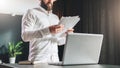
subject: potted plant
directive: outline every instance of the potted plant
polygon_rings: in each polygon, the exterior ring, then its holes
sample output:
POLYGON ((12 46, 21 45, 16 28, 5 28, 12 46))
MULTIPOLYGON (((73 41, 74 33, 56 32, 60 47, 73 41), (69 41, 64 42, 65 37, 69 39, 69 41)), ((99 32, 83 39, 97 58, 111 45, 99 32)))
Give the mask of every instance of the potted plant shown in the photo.
POLYGON ((24 42, 20 41, 15 45, 13 42, 9 42, 8 47, 8 51, 10 58, 9 59, 10 63, 15 63, 16 57, 18 55, 22 54, 21 50, 22 50, 21 44, 24 42))

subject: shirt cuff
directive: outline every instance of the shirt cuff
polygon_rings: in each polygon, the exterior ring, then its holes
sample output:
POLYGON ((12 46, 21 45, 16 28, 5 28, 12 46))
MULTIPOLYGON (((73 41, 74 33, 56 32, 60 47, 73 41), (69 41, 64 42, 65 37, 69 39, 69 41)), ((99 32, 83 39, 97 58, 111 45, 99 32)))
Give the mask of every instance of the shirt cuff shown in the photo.
POLYGON ((45 36, 51 33, 49 29, 50 28, 45 28, 40 31, 40 33, 43 35, 41 36, 45 36))

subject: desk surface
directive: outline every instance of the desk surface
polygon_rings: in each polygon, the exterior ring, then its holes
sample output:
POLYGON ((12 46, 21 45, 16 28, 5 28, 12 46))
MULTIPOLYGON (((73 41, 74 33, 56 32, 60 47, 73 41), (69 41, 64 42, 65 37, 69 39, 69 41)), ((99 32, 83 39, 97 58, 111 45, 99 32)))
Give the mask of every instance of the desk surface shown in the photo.
MULTIPOLYGON (((82 65, 68 66, 58 66, 45 64, 41 64, 31 65, 26 65, 12 64, 1 64, 4 65, 9 65, 7 66, 11 65, 9 66, 15 66, 15 68, 120 68, 120 66, 118 65, 105 65, 101 64, 91 65, 82 65)), ((7 67, 6 66, 6 68, 7 68, 7 67)))

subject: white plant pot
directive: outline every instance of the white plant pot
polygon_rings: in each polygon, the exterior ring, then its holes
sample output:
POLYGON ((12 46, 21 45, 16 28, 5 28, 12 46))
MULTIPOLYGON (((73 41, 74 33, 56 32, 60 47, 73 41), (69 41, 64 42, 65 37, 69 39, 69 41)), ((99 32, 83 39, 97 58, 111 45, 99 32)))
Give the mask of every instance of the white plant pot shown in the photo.
POLYGON ((10 64, 15 64, 15 62, 16 58, 14 57, 10 57, 9 60, 10 64))

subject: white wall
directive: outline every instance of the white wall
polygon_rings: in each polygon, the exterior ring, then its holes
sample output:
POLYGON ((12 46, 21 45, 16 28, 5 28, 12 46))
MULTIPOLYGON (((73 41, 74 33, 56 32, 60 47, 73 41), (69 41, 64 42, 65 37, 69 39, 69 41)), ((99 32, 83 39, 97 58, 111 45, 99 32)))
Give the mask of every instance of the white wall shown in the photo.
POLYGON ((22 15, 27 9, 35 7, 39 5, 39 1, 37 0, 0 0, 0 13, 11 14, 13 14, 22 15))

